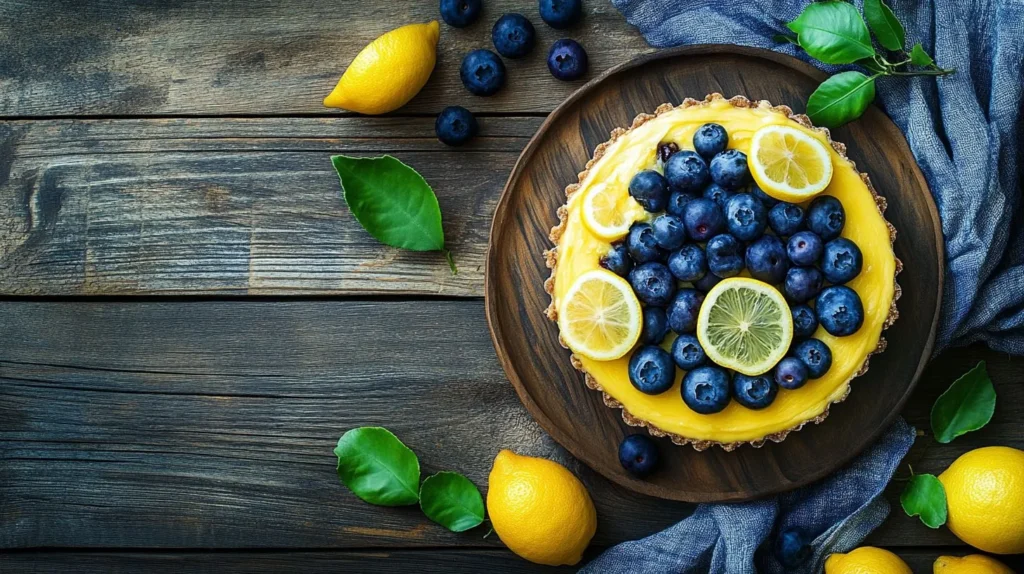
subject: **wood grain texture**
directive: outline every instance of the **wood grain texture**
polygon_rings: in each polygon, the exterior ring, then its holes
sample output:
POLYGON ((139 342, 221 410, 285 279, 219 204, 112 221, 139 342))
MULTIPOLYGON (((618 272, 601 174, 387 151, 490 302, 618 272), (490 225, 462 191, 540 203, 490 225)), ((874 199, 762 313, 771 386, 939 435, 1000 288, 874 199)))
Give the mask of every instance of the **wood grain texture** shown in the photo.
MULTIPOLYGON (((0 21, 0 116, 199 114, 291 114, 328 113, 321 104, 353 57, 377 36, 400 25, 439 19, 437 2, 367 2, 355 0, 225 0, 218 2, 187 0, 152 2, 105 0, 74 4, 59 0, 1 0, 0 21)), ((608 2, 585 2, 586 17, 574 29, 560 31, 549 28, 540 21, 536 2, 489 0, 476 24, 461 30, 442 24, 437 66, 425 89, 399 112, 437 114, 444 106, 458 104, 477 112, 547 112, 583 83, 555 81, 546 68, 547 48, 559 37, 579 38, 588 50, 592 75, 650 49, 608 2), (493 22, 505 12, 521 12, 533 21, 538 34, 537 48, 523 60, 507 61, 508 81, 505 90, 489 98, 472 96, 460 85, 459 68, 463 55, 476 48, 491 48, 490 32, 493 22)))
POLYGON ((489 222, 504 179, 517 155, 542 121, 537 118, 482 118, 482 136, 455 154, 434 138, 432 118, 262 118, 246 119, 76 120, 0 122, 0 293, 11 295, 160 295, 407 294, 461 296, 482 296, 482 267, 489 222), (330 154, 366 155, 394 154, 419 170, 433 186, 442 208, 446 237, 461 272, 453 277, 440 254, 406 252, 379 244, 360 227, 343 202, 330 154))
POLYGON ((614 482, 649 495, 697 502, 750 499, 793 489, 831 473, 870 444, 897 414, 930 354, 938 317, 942 278, 942 244, 939 218, 926 184, 901 133, 884 114, 873 107, 858 121, 832 133, 835 140, 846 144, 849 157, 870 176, 878 193, 888 198, 887 218, 903 233, 893 246, 898 257, 909 264, 898 279, 903 288, 899 320, 886 334, 890 350, 872 359, 869 373, 853 382, 853 391, 844 403, 833 406, 826 422, 792 434, 783 443, 769 443, 760 448, 742 447, 730 453, 716 448, 700 453, 688 447, 668 449, 661 461, 665 471, 640 481, 622 469, 615 451, 624 436, 639 431, 622 422, 620 411, 605 406, 601 394, 588 389, 558 342, 558 329, 544 313, 550 299, 543 286, 550 273, 541 254, 552 246, 547 231, 559 223, 555 211, 566 202, 562 189, 574 182, 596 146, 608 140, 610 130, 631 125, 636 114, 653 112, 659 105, 715 92, 790 105, 797 110, 825 76, 805 63, 774 52, 734 46, 691 46, 642 57, 611 71, 607 77, 571 97, 549 117, 518 161, 496 211, 490 238, 486 278, 487 313, 498 356, 525 405, 542 427, 578 458, 614 482))

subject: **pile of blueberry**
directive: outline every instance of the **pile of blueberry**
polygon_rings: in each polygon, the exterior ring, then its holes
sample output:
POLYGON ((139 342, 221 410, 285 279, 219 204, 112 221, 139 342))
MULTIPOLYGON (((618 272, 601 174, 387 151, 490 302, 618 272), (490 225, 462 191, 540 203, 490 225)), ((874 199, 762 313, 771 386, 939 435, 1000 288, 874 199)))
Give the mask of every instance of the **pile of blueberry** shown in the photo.
MULTIPOLYGON (((460 78, 465 88, 476 96, 490 96, 495 94, 505 85, 506 69, 500 55, 512 59, 522 58, 532 51, 536 42, 536 32, 531 22, 522 14, 510 13, 501 16, 493 26, 491 36, 496 53, 487 49, 472 50, 464 58, 460 67, 460 78)), ((550 73, 559 80, 572 81, 581 78, 588 69, 588 56, 583 47, 573 39, 559 39, 552 44, 548 54, 547 63, 550 73)), ((438 139, 449 145, 461 145, 473 137, 477 131, 477 123, 471 112, 461 106, 450 106, 439 115, 434 126, 438 139)), ((554 29, 565 29, 579 21, 582 15, 582 0, 539 0, 539 10, 542 20, 554 29)), ((468 26, 479 18, 482 8, 482 0, 440 0, 440 12, 446 23, 458 29, 468 26)))
POLYGON ((693 151, 680 149, 675 142, 661 142, 656 150, 661 171, 653 169, 638 172, 629 183, 629 194, 650 213, 657 214, 651 222, 635 222, 624 241, 616 243, 600 260, 600 266, 628 279, 639 300, 644 304, 641 345, 631 356, 628 369, 630 381, 637 390, 654 396, 672 388, 677 367, 686 371, 681 390, 683 402, 693 411, 703 414, 719 413, 733 399, 749 409, 762 409, 773 403, 779 388, 796 389, 826 373, 832 365, 831 349, 822 341, 811 337, 819 325, 835 337, 854 334, 864 322, 863 304, 855 291, 843 284, 860 274, 863 256, 856 244, 840 236, 846 219, 842 203, 832 196, 819 196, 805 206, 774 200, 751 182, 745 153, 728 147, 728 134, 721 125, 710 123, 699 127, 693 138, 693 151), (788 355, 770 372, 755 376, 730 372, 710 362, 695 335, 698 314, 706 293, 723 278, 736 276, 745 269, 754 278, 777 287, 790 303, 794 326, 794 343, 788 355), (668 353, 660 346, 670 330, 678 335, 668 353))

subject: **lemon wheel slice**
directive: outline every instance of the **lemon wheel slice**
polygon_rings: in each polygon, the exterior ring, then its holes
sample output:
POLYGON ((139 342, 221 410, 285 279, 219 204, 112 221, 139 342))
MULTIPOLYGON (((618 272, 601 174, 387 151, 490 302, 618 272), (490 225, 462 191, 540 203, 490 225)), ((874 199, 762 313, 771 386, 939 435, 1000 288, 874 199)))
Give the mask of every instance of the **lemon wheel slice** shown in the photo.
POLYGON ((721 281, 708 293, 698 316, 697 336, 708 357, 719 365, 750 376, 759 375, 770 370, 784 357, 792 341, 793 329, 791 312, 781 293, 766 283, 753 279, 736 277, 721 281))
POLYGON ((642 312, 640 304, 628 282, 622 278, 606 270, 598 269, 583 274, 571 285, 560 305, 558 319, 559 328, 563 339, 573 352, 595 360, 604 361, 617 359, 623 356, 634 346, 640 335, 642 323, 642 312))
POLYGON ((806 201, 824 190, 831 181, 833 170, 831 155, 825 143, 806 132, 792 126, 774 125, 761 128, 753 134, 748 159, 751 174, 760 188, 773 198, 796 203, 806 201))
POLYGON ((611 185, 601 182, 592 185, 583 198, 582 214, 585 225, 596 235, 603 239, 616 240, 626 235, 634 222, 643 217, 645 213, 642 206, 631 197, 625 187, 618 185, 611 185))

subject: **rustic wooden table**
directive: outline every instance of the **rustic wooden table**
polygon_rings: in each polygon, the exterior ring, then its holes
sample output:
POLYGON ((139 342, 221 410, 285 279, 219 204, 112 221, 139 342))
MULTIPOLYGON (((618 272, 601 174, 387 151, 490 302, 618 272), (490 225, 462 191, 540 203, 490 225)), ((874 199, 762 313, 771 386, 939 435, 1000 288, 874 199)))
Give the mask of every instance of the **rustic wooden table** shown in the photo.
MULTIPOLYGON (((126 1, 0 0, 0 505, 0 569, 85 572, 278 569, 284 571, 537 571, 480 530, 453 535, 412 508, 385 509, 363 504, 337 482, 332 449, 341 432, 359 425, 387 425, 419 453, 426 471, 458 469, 484 489, 492 457, 503 447, 562 461, 583 478, 598 506, 599 528, 590 555, 614 543, 650 534, 685 516, 691 506, 634 495, 614 486, 574 461, 529 418, 497 364, 483 315, 483 258, 492 211, 515 158, 546 115, 577 86, 550 78, 541 48, 524 60, 508 62, 510 84, 495 98, 472 98, 460 85, 457 68, 464 52, 488 45, 490 23, 503 12, 520 11, 535 21, 543 47, 559 36, 540 22, 533 1, 488 0, 482 21, 463 31, 443 26, 438 65, 427 88, 398 114, 372 119, 325 110, 319 103, 350 59, 370 39, 400 24, 437 18, 436 1, 371 2, 306 0, 126 1), (392 152, 421 171, 437 192, 460 273, 451 277, 441 255, 403 253, 375 244, 344 207, 328 156, 339 152, 369 155, 392 152), (433 138, 433 115, 449 103, 465 105, 480 115, 483 136, 455 152, 433 138)), ((928 370, 904 415, 927 434, 929 405, 952 380, 982 358, 988 361, 1000 398, 993 424, 944 447, 923 435, 907 459, 918 472, 938 472, 963 451, 990 443, 1024 447, 1024 366, 1010 358, 976 346, 944 352, 928 370)), ((584 22, 567 33, 589 48, 593 74, 650 49, 606 1, 589 0, 584 22)), ((886 494, 897 509, 868 542, 894 549, 923 572, 937 554, 968 550, 945 529, 930 530, 898 511, 898 480, 886 494)))

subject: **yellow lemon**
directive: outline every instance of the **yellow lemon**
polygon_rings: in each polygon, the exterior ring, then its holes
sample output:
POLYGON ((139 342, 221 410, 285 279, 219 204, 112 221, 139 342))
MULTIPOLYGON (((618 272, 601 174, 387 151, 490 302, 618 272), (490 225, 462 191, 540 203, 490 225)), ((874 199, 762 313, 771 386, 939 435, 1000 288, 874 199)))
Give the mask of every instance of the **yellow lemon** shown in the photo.
POLYGON ((532 562, 551 566, 576 564, 581 560, 583 552, 596 532, 596 511, 588 492, 580 481, 563 466, 550 460, 518 455, 508 450, 501 450, 496 457, 490 474, 487 497, 487 509, 493 529, 507 547, 518 555, 532 562))
POLYGON ((803 202, 823 191, 830 183, 833 173, 831 156, 825 143, 807 132, 791 126, 771 125, 758 129, 752 136, 748 161, 752 177, 763 191, 774 198, 795 203, 803 202))
POLYGON ((642 327, 642 308, 628 281, 609 271, 597 269, 580 276, 568 290, 558 310, 558 323, 563 340, 574 352, 595 360, 613 360, 624 356, 635 344, 639 338, 642 327))
POLYGON ((905 562, 892 552, 875 547, 865 546, 856 549, 846 554, 839 553, 830 555, 825 564, 825 574, 914 574, 905 562))
POLYGON ((768 371, 784 357, 793 339, 793 326, 791 310, 780 292, 769 284, 750 278, 735 277, 723 280, 709 291, 699 311, 697 325, 697 336, 708 357, 719 365, 750 376, 759 375, 768 371))
POLYGON ((941 556, 933 563, 933 574, 1016 574, 1011 569, 995 559, 982 555, 969 555, 962 558, 947 556, 941 556))
POLYGON ((401 27, 383 34, 365 47, 350 64, 331 93, 323 100, 324 107, 341 108, 361 113, 373 115, 386 113, 401 107, 414 97, 425 85, 436 63, 436 51, 439 35, 439 25, 436 20, 426 24, 414 24, 401 27))
POLYGON ((966 543, 987 552, 998 554, 1011 554, 1024 553, 1024 451, 1008 447, 995 446, 976 449, 966 453, 953 462, 947 470, 938 476, 945 489, 948 509, 947 525, 952 532, 966 543))

